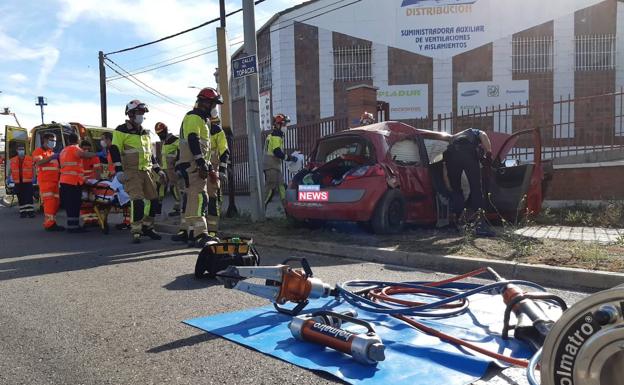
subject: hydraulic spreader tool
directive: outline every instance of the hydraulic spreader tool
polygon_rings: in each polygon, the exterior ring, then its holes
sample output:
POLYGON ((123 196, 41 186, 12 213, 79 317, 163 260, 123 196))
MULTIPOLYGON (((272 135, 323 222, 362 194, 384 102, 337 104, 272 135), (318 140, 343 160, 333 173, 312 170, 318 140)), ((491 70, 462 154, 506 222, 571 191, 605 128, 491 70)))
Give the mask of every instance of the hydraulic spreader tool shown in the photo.
MULTIPOLYGON (((436 337, 443 341, 486 355, 506 364, 528 368, 527 375, 530 385, 624 385, 624 285, 589 296, 569 309, 563 299, 548 292, 537 283, 519 280, 506 280, 489 267, 438 282, 397 282, 356 280, 339 283, 333 287, 314 277, 306 259, 288 259, 282 264, 270 267, 230 267, 218 274, 226 287, 233 288, 271 300, 279 311, 296 316, 308 303, 308 299, 332 297, 362 311, 394 317, 423 332, 436 337), (507 356, 486 349, 476 344, 442 332, 422 323, 419 319, 455 317, 469 310, 471 296, 481 293, 500 294, 507 307, 503 315, 504 324, 500 336, 507 339, 513 329, 513 337, 523 342, 536 352, 530 361, 507 356), (464 279, 489 274, 496 282, 483 284, 467 283, 464 279), (243 280, 252 277, 267 279, 264 285, 247 283, 243 280), (299 260, 302 268, 293 268, 287 264, 299 260), (296 305, 292 310, 281 306, 290 301, 296 305), (536 377, 536 368, 541 367, 541 383, 536 377)), ((373 326, 352 315, 323 312, 294 317, 290 324, 291 333, 298 339, 318 343, 351 355, 360 362, 369 364, 381 361, 383 353, 381 338, 374 333, 373 326), (344 321, 365 327, 364 333, 356 333, 339 325, 344 321)))

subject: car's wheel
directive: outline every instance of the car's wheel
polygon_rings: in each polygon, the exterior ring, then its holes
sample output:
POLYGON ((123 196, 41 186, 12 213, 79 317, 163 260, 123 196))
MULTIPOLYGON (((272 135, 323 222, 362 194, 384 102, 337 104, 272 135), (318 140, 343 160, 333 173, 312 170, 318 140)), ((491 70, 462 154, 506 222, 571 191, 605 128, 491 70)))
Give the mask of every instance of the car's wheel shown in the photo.
POLYGON ((401 231, 403 228, 405 220, 405 199, 400 191, 395 189, 389 189, 382 197, 377 204, 371 220, 371 225, 374 233, 379 234, 395 234, 401 231))

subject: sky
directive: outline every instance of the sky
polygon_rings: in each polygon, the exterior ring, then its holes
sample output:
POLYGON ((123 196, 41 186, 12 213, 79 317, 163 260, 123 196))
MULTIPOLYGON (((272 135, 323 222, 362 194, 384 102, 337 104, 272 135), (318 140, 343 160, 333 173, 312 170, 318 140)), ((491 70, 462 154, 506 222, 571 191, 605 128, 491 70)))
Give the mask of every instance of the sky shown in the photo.
MULTIPOLYGON (((35 105, 38 96, 46 96, 48 105, 44 109, 45 123, 74 121, 89 125, 99 126, 101 122, 99 88, 98 50, 107 53, 154 40, 200 24, 219 16, 219 0, 3 0, 0 5, 0 111, 7 106, 15 114, 23 127, 31 128, 41 123, 40 108, 35 105)), ((179 127, 183 115, 191 108, 198 90, 189 87, 215 86, 214 74, 217 62, 215 30, 218 22, 200 29, 148 47, 108 56, 119 66, 128 71, 152 68, 174 58, 181 60, 204 53, 205 55, 163 68, 136 75, 139 80, 168 97, 169 101, 152 95, 125 79, 107 81, 108 113, 108 126, 113 128, 124 122, 125 103, 133 99, 138 99, 148 104, 149 110, 143 127, 152 128, 159 120, 171 127, 179 127)), ((301 0, 268 0, 256 6, 256 28, 259 28, 277 12, 301 3, 301 0)), ((243 32, 242 12, 227 19, 227 28, 231 54, 241 46, 243 32)), ((226 11, 230 12, 240 8, 242 2, 238 1, 226 1, 226 11)), ((0 125, 15 125, 14 117, 0 115, 0 125)), ((107 77, 118 75, 107 68, 107 77)))

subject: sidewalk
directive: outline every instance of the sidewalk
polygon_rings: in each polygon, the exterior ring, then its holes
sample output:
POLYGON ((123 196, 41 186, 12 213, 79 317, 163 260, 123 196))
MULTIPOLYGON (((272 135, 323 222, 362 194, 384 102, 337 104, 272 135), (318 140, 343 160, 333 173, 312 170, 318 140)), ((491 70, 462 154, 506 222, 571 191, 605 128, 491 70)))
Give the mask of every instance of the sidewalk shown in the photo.
POLYGON ((567 241, 579 241, 591 243, 599 243, 604 244, 615 243, 624 236, 624 229, 614 229, 587 227, 548 226, 530 226, 515 231, 516 234, 531 238, 546 239, 553 239, 567 241))

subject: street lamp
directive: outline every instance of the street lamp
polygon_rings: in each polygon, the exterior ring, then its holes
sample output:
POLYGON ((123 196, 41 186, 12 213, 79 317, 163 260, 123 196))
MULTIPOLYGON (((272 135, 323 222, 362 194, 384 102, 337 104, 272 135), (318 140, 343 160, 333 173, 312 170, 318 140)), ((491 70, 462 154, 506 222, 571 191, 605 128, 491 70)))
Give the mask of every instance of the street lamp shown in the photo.
POLYGON ((41 112, 41 116, 42 124, 44 124, 44 106, 48 105, 47 104, 47 98, 46 98, 42 96, 38 96, 37 99, 37 103, 34 105, 40 106, 41 112))
POLYGON ((18 126, 19 127, 21 128, 22 127, 19 122, 15 113, 11 112, 9 107, 5 107, 4 106, 3 111, 0 112, 0 115, 13 116, 18 126))

